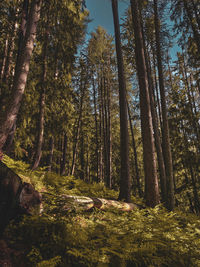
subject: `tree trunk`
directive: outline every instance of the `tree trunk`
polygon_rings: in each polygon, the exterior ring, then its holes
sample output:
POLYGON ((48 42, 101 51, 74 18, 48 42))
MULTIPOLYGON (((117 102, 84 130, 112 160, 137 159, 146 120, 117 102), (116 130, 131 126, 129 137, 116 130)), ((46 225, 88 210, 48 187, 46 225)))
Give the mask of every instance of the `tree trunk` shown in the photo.
POLYGON ((64 137, 63 152, 62 158, 60 171, 60 175, 65 175, 66 171, 66 160, 67 146, 67 135, 65 132, 64 137))
POLYGON ((163 154, 162 146, 161 142, 160 135, 158 120, 156 109, 155 100, 154 101, 153 82, 151 72, 150 62, 148 62, 148 59, 146 54, 147 76, 148 74, 149 91, 151 107, 152 120, 154 132, 155 145, 157 154, 157 158, 160 176, 160 181, 161 191, 162 201, 165 202, 166 202, 167 191, 166 186, 166 175, 164 159, 163 154))
POLYGON ((80 99, 79 116, 77 120, 77 125, 75 131, 74 141, 73 154, 71 169, 71 175, 74 175, 76 162, 77 152, 78 148, 78 144, 80 133, 81 122, 82 118, 83 104, 85 92, 85 89, 86 81, 83 88, 83 77, 81 77, 80 91, 81 95, 80 99))
POLYGON ((124 71, 124 66, 121 45, 120 30, 118 12, 118 4, 117 0, 112 0, 112 7, 114 24, 115 34, 115 40, 117 59, 118 72, 119 92, 120 119, 120 149, 121 165, 120 188, 119 199, 124 201, 130 202, 130 196, 131 186, 129 166, 129 145, 128 122, 127 114, 126 91, 126 83, 124 71))
POLYGON ((132 141, 134 156, 135 169, 136 177, 137 186, 138 192, 139 197, 142 197, 142 191, 140 182, 139 173, 138 160, 136 146, 134 134, 132 122, 131 117, 129 105, 128 100, 127 102, 128 112, 130 128, 131 131, 132 141))
POLYGON ((154 21, 155 25, 156 43, 157 62, 158 64, 159 82, 161 101, 162 116, 163 122, 163 130, 162 134, 163 140, 163 150, 164 154, 165 166, 167 185, 167 202, 166 202, 168 210, 173 210, 174 208, 175 203, 174 196, 174 190, 173 171, 172 158, 171 154, 170 141, 169 130, 167 114, 166 98, 165 96, 164 79, 163 74, 162 59, 160 43, 160 36, 159 21, 157 5, 157 0, 154 0, 154 21))
POLYGON ((47 166, 49 173, 52 169, 53 156, 54 146, 54 140, 53 136, 51 136, 49 142, 49 153, 48 157, 47 166))
POLYGON ((107 85, 107 104, 108 120, 107 137, 108 156, 108 169, 107 186, 110 188, 112 188, 112 134, 111 129, 112 129, 111 112, 111 99, 110 84, 110 80, 107 85))
POLYGON ((103 210, 112 209, 124 211, 132 211, 132 210, 144 208, 140 205, 139 205, 132 203, 126 203, 114 200, 110 200, 99 198, 91 197, 79 196, 65 195, 61 195, 60 198, 60 202, 64 204, 63 205, 61 209, 64 211, 75 210, 73 209, 80 210, 89 210, 93 208, 97 208, 103 210))
MULTIPOLYGON (((48 37, 49 33, 47 28, 46 30, 45 37, 43 46, 42 57, 42 74, 40 84, 40 91, 41 89, 40 96, 40 104, 39 102, 40 107, 39 111, 38 130, 37 128, 38 132, 36 143, 36 150, 33 163, 32 170, 36 169, 39 165, 42 154, 42 148, 44 132, 45 108, 46 89, 46 85, 47 67, 47 49, 48 37)), ((47 20, 47 27, 48 25, 48 18, 47 20)))
POLYGON ((7 84, 8 84, 8 79, 10 75, 12 62, 14 49, 15 44, 15 40, 17 31, 17 17, 15 17, 15 20, 13 25, 11 34, 8 45, 7 57, 6 58, 4 71, 3 78, 3 82, 7 84))
MULTIPOLYGON (((16 61, 15 70, 15 72, 19 64, 20 54, 21 56, 24 41, 26 30, 28 16, 28 12, 29 0, 24 0, 23 5, 22 12, 22 16, 20 29, 19 33, 18 48, 17 57, 16 61)), ((8 136, 7 140, 3 148, 3 150, 4 150, 9 154, 11 150, 12 144, 13 142, 16 129, 16 120, 13 125, 12 129, 8 136)))
POLYGON ((93 94, 94 112, 95 128, 95 132, 96 146, 95 153, 96 155, 95 154, 96 160, 96 181, 99 181, 99 149, 98 132, 98 126, 97 115, 97 111, 96 94, 96 89, 95 87, 94 72, 92 76, 93 77, 92 80, 93 78, 92 82, 93 94))
POLYGON ((155 207, 159 202, 159 194, 157 174, 156 166, 155 153, 152 121, 150 101, 148 87, 148 80, 145 60, 143 40, 141 25, 139 14, 139 8, 137 0, 131 0, 131 10, 132 14, 133 24, 135 39, 135 47, 136 63, 139 83, 140 93, 140 101, 141 121, 141 125, 143 145, 143 155, 145 178, 145 194, 146 202, 148 206, 155 207))
POLYGON ((19 60, 19 64, 16 70, 13 85, 11 97, 7 107, 5 111, 0 120, 0 151, 6 141, 8 135, 12 128, 18 114, 19 108, 21 104, 21 100, 24 93, 25 88, 28 74, 29 70, 30 61, 32 53, 34 46, 34 41, 36 37, 36 30, 39 19, 42 0, 32 0, 30 11, 25 38, 21 55, 19 60))
MULTIPOLYGON (((5 41, 4 53, 3 51, 3 57, 1 65, 0 76, 1 81, 4 75, 6 60, 8 52, 8 34, 5 41)), ((1 90, 0 93, 1 94, 2 94, 1 90)))

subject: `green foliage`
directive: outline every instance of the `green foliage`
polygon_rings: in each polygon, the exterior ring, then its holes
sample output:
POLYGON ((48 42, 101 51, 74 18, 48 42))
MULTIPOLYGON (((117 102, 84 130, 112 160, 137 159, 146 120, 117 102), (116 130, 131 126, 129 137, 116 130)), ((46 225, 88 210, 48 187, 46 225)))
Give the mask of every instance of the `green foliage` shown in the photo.
POLYGON ((178 266, 199 266, 200 262, 199 256, 200 238, 200 234, 199 219, 194 215, 181 212, 177 210, 174 212, 167 212, 162 206, 158 206, 154 209, 135 210, 130 212, 124 212, 116 210, 103 211, 95 209, 89 212, 78 210, 68 210, 62 211, 63 203, 59 202, 59 194, 65 193, 89 196, 93 196, 115 198, 118 193, 107 189, 101 184, 94 184, 90 185, 72 177, 63 177, 50 173, 47 174, 41 170, 30 173, 27 165, 21 162, 16 162, 5 156, 4 161, 24 178, 29 173, 29 179, 37 185, 42 183, 44 188, 49 191, 44 194, 44 206, 49 206, 41 216, 26 216, 19 222, 14 222, 7 228, 6 235, 7 240, 15 247, 22 245, 24 248, 24 260, 27 266, 111 266, 178 266))

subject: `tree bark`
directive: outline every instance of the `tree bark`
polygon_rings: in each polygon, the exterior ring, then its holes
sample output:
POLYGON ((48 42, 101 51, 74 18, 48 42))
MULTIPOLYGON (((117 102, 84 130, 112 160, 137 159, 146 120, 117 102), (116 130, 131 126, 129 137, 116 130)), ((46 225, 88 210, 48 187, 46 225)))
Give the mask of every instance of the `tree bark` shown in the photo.
POLYGON ((138 159, 136 146, 134 134, 133 127, 132 123, 130 110, 128 100, 127 102, 128 112, 130 128, 131 132, 132 139, 132 143, 134 155, 134 159, 135 167, 136 178, 138 193, 139 197, 142 197, 142 191, 141 187, 139 174, 138 159))
POLYGON ((1 150, 6 141, 8 135, 12 128, 18 114, 19 108, 21 104, 22 97, 24 93, 25 88, 28 74, 29 70, 31 55, 32 57, 32 52, 34 47, 34 43, 36 36, 37 22, 38 24, 39 19, 42 0, 32 0, 30 11, 25 38, 21 55, 19 60, 19 64, 16 70, 13 85, 11 96, 10 100, 6 109, 0 120, 0 150, 1 150))
POLYGON ((79 210, 89 210, 93 208, 97 208, 103 210, 111 209, 115 209, 125 211, 133 211, 131 210, 145 208, 141 206, 133 203, 127 203, 114 200, 110 200, 99 198, 91 197, 79 196, 65 195, 61 195, 60 197, 62 204, 63 202, 62 210, 67 211, 76 209, 79 210))
POLYGON ((120 148, 121 166, 120 187, 119 200, 124 200, 130 203, 130 196, 131 186, 129 166, 129 145, 128 122, 127 114, 126 91, 126 83, 124 71, 123 55, 122 54, 121 43, 120 30, 118 12, 118 4, 117 0, 112 0, 112 7, 114 24, 115 34, 115 40, 117 59, 118 72, 119 92, 120 119, 120 148))
POLYGON ((66 171, 66 162, 67 146, 67 135, 65 132, 64 137, 63 152, 62 158, 60 171, 60 175, 65 175, 66 171))
POLYGON ((156 166, 155 153, 153 133, 153 129, 151 111, 150 100, 148 88, 148 80, 145 60, 143 39, 139 14, 139 6, 137 0, 131 0, 131 10, 132 14, 133 24, 135 39, 135 47, 136 63, 139 83, 140 93, 140 101, 141 121, 141 125, 143 145, 143 155, 145 178, 145 193, 146 203, 148 206, 155 207, 159 202, 159 194, 157 174, 156 166))
POLYGON ((94 111, 95 128, 95 132, 96 146, 95 152, 96 156, 95 154, 96 160, 96 178, 97 176, 96 180, 99 181, 99 148, 98 131, 98 126, 97 115, 97 111, 96 94, 96 90, 95 86, 94 73, 92 75, 92 81, 93 95, 94 111))
MULTIPOLYGON (((32 170, 35 170, 39 165, 42 154, 42 148, 44 132, 45 112, 45 106, 46 90, 46 86, 47 66, 47 50, 48 36, 49 34, 48 29, 46 29, 43 46, 42 57, 42 73, 39 88, 40 86, 40 95, 39 110, 38 131, 36 142, 36 149, 33 163, 32 170)), ((47 20, 47 28, 48 26, 48 18, 47 20)))
MULTIPOLYGON (((0 76, 1 81, 4 75, 6 60, 8 52, 8 34, 5 41, 5 43, 3 55, 3 59, 1 65, 0 76)), ((2 94, 1 90, 0 93, 2 94)))
POLYGON ((10 38, 8 44, 8 48, 7 55, 5 63, 4 73, 3 75, 3 79, 2 79, 4 83, 8 84, 8 79, 10 75, 13 55, 14 48, 15 44, 15 40, 17 31, 17 18, 15 15, 15 22, 14 20, 13 25, 10 38))
POLYGON ((47 166, 49 173, 52 169, 53 156, 54 146, 54 140, 53 136, 51 136, 49 142, 49 153, 47 162, 47 166))
POLYGON ((73 154, 71 169, 71 175, 74 175, 76 162, 77 153, 78 147, 78 143, 80 134, 81 122, 82 118, 83 104, 85 92, 86 81, 84 81, 84 87, 83 84, 83 77, 81 77, 80 91, 81 95, 80 99, 79 116, 77 120, 77 125, 75 131, 74 141, 73 154))
POLYGON ((167 185, 167 200, 166 205, 169 210, 173 210, 175 205, 174 192, 173 170, 171 151, 170 144, 169 126, 168 125, 167 110, 165 93, 164 82, 163 72, 162 59, 160 43, 160 36, 159 21, 157 4, 157 0, 154 0, 154 21, 155 25, 156 43, 157 62, 158 64, 159 82, 161 101, 162 116, 163 122, 163 130, 162 134, 163 140, 163 150, 164 154, 165 166, 167 185))

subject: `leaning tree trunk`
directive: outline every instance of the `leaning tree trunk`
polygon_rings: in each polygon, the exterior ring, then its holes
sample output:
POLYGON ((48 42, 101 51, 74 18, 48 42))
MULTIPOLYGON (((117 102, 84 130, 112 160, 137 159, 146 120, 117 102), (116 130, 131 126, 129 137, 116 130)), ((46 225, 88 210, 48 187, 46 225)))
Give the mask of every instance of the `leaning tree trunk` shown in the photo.
POLYGON ((169 127, 168 125, 167 110, 165 92, 164 83, 163 70, 162 63, 162 59, 160 43, 160 36, 159 21, 157 4, 157 0, 154 0, 154 15, 155 25, 156 43, 157 61, 158 65, 159 83, 161 100, 161 104, 163 123, 163 133, 162 131, 163 137, 163 147, 165 164, 167 187, 167 202, 166 202, 168 210, 173 210, 174 208, 175 203, 174 196, 174 190, 173 171, 172 158, 171 153, 170 142, 169 127))
POLYGON ((18 114, 19 109, 21 104, 21 100, 24 93, 25 88, 29 71, 30 61, 32 53, 34 47, 34 43, 36 36, 37 22, 38 24, 39 19, 42 0, 33 0, 31 5, 25 38, 21 55, 20 54, 19 64, 16 70, 13 85, 11 97, 7 107, 5 111, 0 120, 0 150, 1 150, 6 141, 8 135, 12 128, 18 114))
POLYGON ((145 192, 146 204, 152 207, 156 206, 159 202, 159 193, 156 164, 155 155, 152 120, 151 111, 150 101, 148 87, 148 81, 146 65, 145 60, 143 39, 141 27, 141 23, 139 15, 139 6, 137 0, 130 0, 132 13, 133 25, 135 37, 135 50, 136 62, 138 77, 140 92, 140 102, 141 120, 141 124, 143 147, 143 155, 145 178, 145 192))
POLYGON ((127 114, 126 91, 126 84, 124 71, 124 67, 122 51, 121 44, 120 30, 118 12, 118 4, 117 0, 112 0, 112 7, 114 24, 115 34, 115 39, 117 59, 118 72, 119 92, 120 119, 120 149, 121 165, 120 188, 119 199, 124 201, 130 202, 130 196, 131 186, 129 166, 129 145, 128 122, 127 114))

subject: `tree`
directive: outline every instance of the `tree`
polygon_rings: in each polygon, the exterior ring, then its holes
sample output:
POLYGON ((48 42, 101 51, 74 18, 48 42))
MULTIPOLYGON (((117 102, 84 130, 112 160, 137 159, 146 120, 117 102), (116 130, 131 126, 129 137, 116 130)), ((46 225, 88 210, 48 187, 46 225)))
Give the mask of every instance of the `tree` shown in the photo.
POLYGON ((126 202, 130 202, 130 189, 131 185, 130 181, 129 164, 129 144, 128 123, 127 112, 126 89, 126 83, 124 71, 123 58, 121 46, 121 42, 119 22, 118 13, 118 4, 117 0, 112 0, 112 7, 114 24, 115 34, 115 39, 117 59, 118 72, 119 92, 120 119, 120 149, 121 165, 120 188, 119 199, 122 200, 122 199, 128 201, 126 202))
POLYGON ((29 71, 30 61, 32 53, 34 46, 34 42, 36 35, 37 24, 39 20, 42 0, 33 0, 31 4, 29 16, 28 20, 25 38, 21 55, 20 54, 19 64, 16 69, 13 85, 12 92, 9 103, 5 111, 0 120, 0 151, 2 148, 6 141, 8 135, 11 130, 14 123, 16 119, 24 92, 29 71))
POLYGON ((167 206, 169 210, 173 210, 174 208, 175 203, 174 196, 174 190, 173 171, 172 158, 171 154, 170 141, 169 130, 167 114, 167 110, 165 92, 164 81, 163 72, 162 59, 160 43, 160 39, 159 20, 158 13, 157 0, 154 0, 154 20, 155 24, 156 46, 157 60, 158 66, 159 82, 160 94, 161 98, 162 120, 162 135, 163 147, 165 166, 167 185, 167 206))
POLYGON ((151 109, 148 85, 148 79, 145 59, 143 38, 142 34, 140 17, 139 12, 139 5, 137 0, 130 0, 133 24, 135 40, 135 53, 137 70, 140 92, 140 108, 141 124, 143 147, 143 155, 145 178, 145 196, 147 205, 153 207, 159 203, 159 192, 156 167, 155 154, 153 131, 152 120, 151 109))

